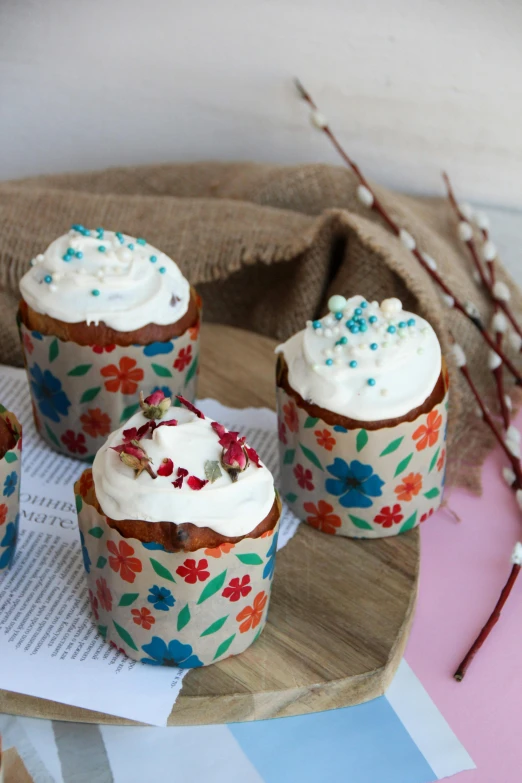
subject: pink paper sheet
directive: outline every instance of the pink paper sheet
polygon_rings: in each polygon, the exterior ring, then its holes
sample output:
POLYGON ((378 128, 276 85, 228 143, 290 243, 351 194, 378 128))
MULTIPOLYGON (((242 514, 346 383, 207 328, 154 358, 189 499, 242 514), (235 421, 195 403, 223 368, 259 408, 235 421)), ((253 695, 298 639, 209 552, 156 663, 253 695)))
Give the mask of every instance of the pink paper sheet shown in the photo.
MULTIPOLYGON (((407 660, 477 765, 477 769, 461 773, 452 778, 457 783, 522 783, 520 746, 522 725, 522 576, 518 581, 497 625, 461 683, 454 682, 452 674, 492 609, 509 574, 511 553, 516 540, 522 540, 521 516, 513 494, 507 488, 501 475, 501 468, 508 463, 498 448, 489 456, 483 471, 484 497, 477 498, 462 490, 454 490, 446 496, 447 505, 462 519, 457 523, 443 508, 421 526, 422 558, 419 600, 412 633, 406 652, 407 660)), ((522 414, 515 423, 522 427, 522 414)))

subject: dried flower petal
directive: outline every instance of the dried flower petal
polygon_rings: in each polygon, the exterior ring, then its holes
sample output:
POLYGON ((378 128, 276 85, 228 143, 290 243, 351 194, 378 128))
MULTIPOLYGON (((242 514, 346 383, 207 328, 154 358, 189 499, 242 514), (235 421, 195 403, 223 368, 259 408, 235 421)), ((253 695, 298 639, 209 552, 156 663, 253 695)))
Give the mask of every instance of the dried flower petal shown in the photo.
POLYGON ((155 424, 154 429, 156 429, 163 426, 177 426, 178 422, 176 419, 168 419, 170 420, 163 421, 157 424, 152 423, 155 424))
POLYGON ((172 482, 174 488, 180 488, 182 487, 184 478, 188 475, 188 470, 185 469, 181 467, 177 469, 177 478, 176 480, 172 482))
POLYGON ((177 395, 177 398, 181 404, 185 407, 190 411, 196 414, 198 418, 205 419, 205 417, 203 413, 190 402, 180 395, 177 395))
POLYGON ((221 424, 216 421, 212 421, 211 424, 212 429, 215 431, 220 438, 226 433, 226 428, 221 424))
POLYGON ((188 486, 193 490, 201 490, 205 485, 209 483, 208 480, 202 480, 195 476, 190 476, 187 480, 188 486))
POLYGON ((164 458, 159 466, 157 471, 158 475, 168 477, 173 473, 174 468, 174 464, 171 458, 164 458))
POLYGON ((257 453, 253 448, 246 446, 245 448, 248 456, 251 461, 258 467, 262 467, 260 459, 257 453))

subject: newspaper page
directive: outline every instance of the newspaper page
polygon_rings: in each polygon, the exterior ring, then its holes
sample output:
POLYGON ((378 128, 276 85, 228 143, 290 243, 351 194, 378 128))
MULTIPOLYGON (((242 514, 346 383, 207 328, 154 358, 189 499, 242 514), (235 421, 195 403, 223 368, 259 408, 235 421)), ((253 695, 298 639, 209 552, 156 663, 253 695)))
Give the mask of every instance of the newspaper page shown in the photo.
MULTIPOLYGON (((33 424, 28 384, 23 370, 0 367, 0 401, 16 414, 23 426, 23 435, 20 532, 17 550, 11 569, 0 574, 0 688, 47 699, 155 725, 165 725, 187 670, 164 667, 151 667, 128 658, 102 640, 92 619, 77 527, 73 484, 85 467, 85 463, 55 453, 40 439, 33 424)), ((220 419, 227 426, 241 429, 276 476, 278 472, 276 418, 274 413, 265 409, 236 411, 207 399, 201 405, 207 415, 220 419)), ((279 549, 294 534, 298 524, 296 517, 286 508, 281 523, 279 549)))

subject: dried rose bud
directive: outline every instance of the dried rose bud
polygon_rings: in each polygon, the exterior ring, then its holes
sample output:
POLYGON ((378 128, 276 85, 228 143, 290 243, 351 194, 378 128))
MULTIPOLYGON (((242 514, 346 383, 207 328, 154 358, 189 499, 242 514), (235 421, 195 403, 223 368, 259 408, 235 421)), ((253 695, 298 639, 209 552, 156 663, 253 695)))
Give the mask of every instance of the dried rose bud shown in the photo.
POLYGON ((171 405, 171 397, 165 397, 164 392, 158 391, 145 398, 144 399, 143 392, 140 392, 139 401, 143 414, 148 419, 161 419, 171 405))
POLYGON ((168 477, 173 473, 174 465, 172 459, 168 458, 164 458, 158 468, 158 475, 168 477))
POLYGON ((150 465, 151 460, 140 446, 138 441, 134 440, 129 443, 125 443, 115 447, 110 447, 118 453, 121 461, 126 465, 135 471, 135 478, 138 478, 144 470, 154 479, 158 477, 150 465))
POLYGON ((189 401, 181 395, 177 395, 177 400, 186 408, 190 411, 196 414, 198 418, 205 419, 204 414, 189 401))
POLYGON ((223 448, 221 459, 222 466, 229 474, 233 482, 237 481, 237 476, 239 472, 243 472, 249 466, 249 458, 244 446, 245 438, 242 438, 223 448))

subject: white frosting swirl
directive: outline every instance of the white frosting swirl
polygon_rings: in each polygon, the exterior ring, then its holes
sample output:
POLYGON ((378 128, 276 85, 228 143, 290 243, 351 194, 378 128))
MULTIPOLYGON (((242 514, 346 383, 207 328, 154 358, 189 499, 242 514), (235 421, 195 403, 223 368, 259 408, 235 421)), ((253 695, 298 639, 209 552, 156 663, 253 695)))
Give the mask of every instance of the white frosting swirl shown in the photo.
POLYGON ((164 458, 172 459, 175 471, 169 476, 158 476, 154 480, 144 471, 138 478, 134 478, 134 471, 122 463, 117 452, 110 448, 123 442, 123 430, 142 426, 147 420, 140 411, 122 427, 111 434, 96 456, 93 465, 93 477, 97 497, 104 514, 115 520, 131 519, 151 522, 168 521, 178 524, 191 523, 199 527, 207 527, 224 536, 236 537, 248 534, 268 515, 274 502, 275 492, 272 474, 263 463, 260 468, 251 462, 248 468, 239 474, 236 482, 221 468, 222 475, 213 483, 208 483, 200 490, 193 490, 188 485, 186 477, 181 488, 177 489, 172 486, 178 468, 183 468, 200 479, 205 479, 205 461, 220 461, 222 448, 208 418, 202 419, 184 408, 171 407, 160 421, 177 420, 178 426, 160 426, 154 431, 151 439, 143 439, 140 444, 152 461, 151 465, 156 472, 164 458))
POLYGON ((173 260, 143 240, 101 229, 90 230, 78 226, 51 243, 45 252, 33 259, 31 268, 20 281, 20 291, 27 304, 35 311, 68 323, 86 322, 97 324, 101 322, 118 331, 131 331, 150 324, 166 325, 175 323, 187 312, 190 295, 190 286, 173 260))
POLYGON ((335 413, 359 421, 374 421, 401 417, 424 402, 433 390, 441 371, 441 349, 436 335, 430 324, 417 315, 403 311, 401 301, 395 298, 382 301, 381 306, 376 302, 369 303, 363 297, 355 296, 347 300, 337 295, 329 301, 331 312, 319 321, 308 322, 306 328, 275 349, 284 355, 288 368, 288 379, 291 386, 303 399, 335 413))

